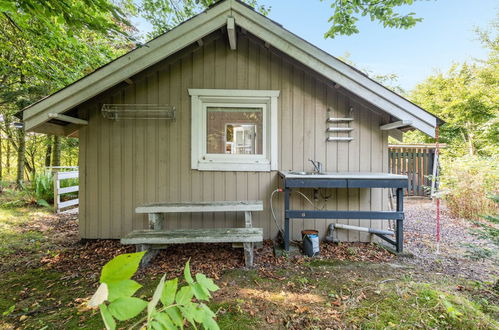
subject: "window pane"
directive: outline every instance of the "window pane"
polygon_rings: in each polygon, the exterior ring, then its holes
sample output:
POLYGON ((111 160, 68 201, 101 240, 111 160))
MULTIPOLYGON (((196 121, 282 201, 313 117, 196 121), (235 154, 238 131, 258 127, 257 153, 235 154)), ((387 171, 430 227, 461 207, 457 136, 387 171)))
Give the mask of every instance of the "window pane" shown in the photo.
POLYGON ((207 153, 212 154, 263 154, 263 110, 256 108, 245 108, 207 107, 207 153))

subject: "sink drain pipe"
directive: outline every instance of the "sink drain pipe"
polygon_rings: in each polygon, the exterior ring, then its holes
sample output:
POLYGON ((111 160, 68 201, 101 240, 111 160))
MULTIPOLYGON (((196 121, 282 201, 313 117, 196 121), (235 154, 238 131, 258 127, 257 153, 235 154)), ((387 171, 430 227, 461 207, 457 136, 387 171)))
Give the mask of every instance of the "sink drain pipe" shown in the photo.
POLYGON ((325 238, 326 241, 331 242, 338 242, 338 240, 334 238, 334 230, 335 228, 339 229, 354 230, 362 232, 365 232, 373 234, 386 235, 394 235, 393 231, 374 229, 375 228, 363 227, 355 226, 343 224, 337 224, 331 223, 328 227, 328 234, 325 238))

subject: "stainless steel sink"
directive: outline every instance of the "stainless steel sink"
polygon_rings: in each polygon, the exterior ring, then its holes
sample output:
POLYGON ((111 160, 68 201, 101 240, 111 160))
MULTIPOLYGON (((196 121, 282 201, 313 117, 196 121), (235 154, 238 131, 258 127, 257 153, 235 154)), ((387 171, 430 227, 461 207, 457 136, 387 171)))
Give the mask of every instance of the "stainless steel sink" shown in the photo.
POLYGON ((297 171, 292 171, 288 172, 289 174, 294 175, 324 175, 327 173, 313 172, 297 171))

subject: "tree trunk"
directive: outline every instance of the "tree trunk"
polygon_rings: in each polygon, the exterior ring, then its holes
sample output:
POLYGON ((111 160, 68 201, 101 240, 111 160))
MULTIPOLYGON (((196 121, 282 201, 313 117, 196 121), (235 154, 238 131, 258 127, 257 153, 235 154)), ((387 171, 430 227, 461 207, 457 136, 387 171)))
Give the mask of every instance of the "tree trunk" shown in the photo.
POLYGON ((475 155, 474 140, 474 136, 471 134, 469 134, 468 138, 469 154, 470 156, 474 156, 475 155))
POLYGON ((61 146, 61 140, 59 136, 54 136, 53 148, 52 159, 52 166, 60 166, 61 146))
POLYGON ((52 144, 52 136, 49 135, 47 138, 48 140, 48 142, 45 155, 45 167, 50 167, 51 165, 52 144))
POLYGON ((22 189, 24 181, 25 158, 26 141, 25 140, 25 132, 24 128, 18 130, 18 138, 19 140, 17 153, 18 151, 17 168, 17 176, 16 181, 17 189, 22 189))
MULTIPOLYGON (((10 174, 11 161, 10 163, 11 156, 11 144, 9 143, 7 143, 6 156, 6 175, 9 176, 10 174)), ((10 179, 10 178, 11 177, 7 178, 10 179)))

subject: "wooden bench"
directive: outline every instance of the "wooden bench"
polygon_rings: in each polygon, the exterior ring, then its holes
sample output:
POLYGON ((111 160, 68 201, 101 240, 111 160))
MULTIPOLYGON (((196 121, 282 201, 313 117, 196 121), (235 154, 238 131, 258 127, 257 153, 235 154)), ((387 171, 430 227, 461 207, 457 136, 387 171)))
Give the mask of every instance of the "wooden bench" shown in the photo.
POLYGON ((160 250, 169 244, 202 243, 243 243, 244 248, 245 262, 247 267, 253 267, 254 249, 254 243, 263 242, 263 228, 252 228, 252 211, 263 211, 263 205, 262 201, 216 201, 214 202, 187 202, 165 203, 157 203, 136 207, 136 213, 148 214, 149 224, 149 230, 135 230, 120 240, 122 244, 132 244, 136 245, 138 251, 147 251, 146 255, 142 258, 141 266, 145 266, 160 250), (245 212, 245 228, 221 228, 199 229, 184 229, 166 230, 164 213, 194 213, 196 212, 245 212))

